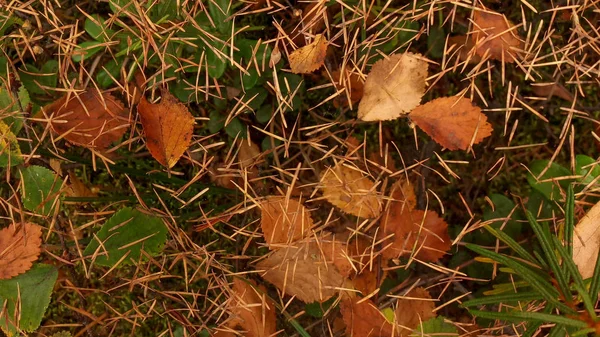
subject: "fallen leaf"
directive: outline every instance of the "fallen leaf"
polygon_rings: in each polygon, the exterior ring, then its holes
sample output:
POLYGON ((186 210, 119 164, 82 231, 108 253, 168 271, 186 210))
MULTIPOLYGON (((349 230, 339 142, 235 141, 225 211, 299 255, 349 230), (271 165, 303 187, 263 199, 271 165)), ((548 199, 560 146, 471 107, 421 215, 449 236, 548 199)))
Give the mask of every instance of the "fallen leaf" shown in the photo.
POLYGON ((592 277, 600 248, 600 227, 598 222, 600 218, 600 202, 595 204, 577 224, 574 230, 573 247, 573 260, 577 266, 582 277, 585 279, 592 277))
POLYGON ((505 62, 512 63, 517 59, 519 53, 523 48, 523 43, 514 29, 515 25, 511 22, 502 14, 487 10, 475 10, 473 14, 473 25, 471 35, 472 40, 476 47, 476 53, 483 58, 487 53, 492 59, 501 60, 505 62))
POLYGON ((296 242, 292 245, 284 247, 274 251, 263 260, 256 264, 256 268, 264 271, 261 277, 273 284, 285 294, 295 296, 306 303, 317 302, 322 302, 339 293, 343 289, 351 288, 351 282, 347 279, 353 269, 348 257, 345 244, 335 241, 320 238, 315 240, 296 242))
POLYGON ((248 179, 253 179, 259 176, 258 168, 256 164, 261 154, 260 148, 254 143, 248 139, 241 139, 239 142, 238 161, 242 170, 246 170, 248 179))
POLYGON ((185 106, 169 93, 164 90, 160 103, 152 104, 142 97, 138 106, 138 110, 146 138, 146 144, 150 153, 159 163, 168 168, 172 168, 177 162, 190 145, 194 126, 194 118, 185 106))
POLYGON ((313 42, 292 52, 289 56, 289 61, 292 72, 297 74, 302 73, 310 73, 320 68, 324 63, 326 55, 328 43, 324 35, 320 34, 314 37, 313 42))
POLYGON ((281 59, 281 52, 278 45, 276 44, 274 48, 273 48, 270 56, 269 65, 270 68, 274 68, 279 62, 281 59))
POLYGON ((55 132, 71 143, 89 148, 102 149, 108 148, 111 143, 120 139, 130 124, 129 115, 120 101, 107 92, 100 93, 94 88, 81 93, 66 95, 43 108, 45 113, 52 118, 50 124, 55 132))
POLYGON ((471 144, 476 144, 491 135, 493 130, 491 125, 487 121, 487 117, 482 113, 480 108, 476 106, 467 98, 453 96, 451 97, 441 97, 417 107, 409 114, 409 118, 435 141, 444 147, 450 150, 456 150, 458 149, 467 150, 471 144))
POLYGON ((452 52, 453 53, 456 48, 460 48, 458 52, 458 57, 461 61, 469 63, 478 63, 482 58, 478 55, 477 55, 473 41, 470 37, 463 35, 459 35, 457 36, 453 36, 448 38, 448 44, 447 42, 448 50, 451 46, 455 46, 452 52))
POLYGON ((66 191, 66 195, 73 197, 96 197, 97 195, 80 180, 73 171, 69 171, 69 184, 66 191))
POLYGON ((545 98, 549 97, 554 96, 558 97, 570 102, 573 102, 574 96, 562 85, 558 83, 541 83, 539 84, 532 84, 532 91, 538 96, 545 98))
POLYGON ((378 216, 381 212, 381 207, 374 183, 359 171, 351 168, 340 163, 332 168, 328 168, 321 178, 319 186, 323 191, 323 195, 325 199, 345 212, 359 217, 368 218, 373 218, 378 216))
POLYGON ((289 244, 300 239, 312 228, 314 224, 309 212, 298 200, 281 196, 270 196, 260 203, 261 213, 261 226, 266 242, 270 249, 275 249, 280 247, 284 244, 289 244))
POLYGON ((383 225, 382 235, 385 237, 393 233, 392 238, 384 241, 383 245, 386 246, 382 253, 383 258, 390 259, 415 252, 415 257, 423 261, 432 262, 438 261, 451 248, 451 241, 447 229, 448 225, 435 211, 409 210, 399 203, 395 203, 392 207, 391 205, 389 214, 382 219, 383 225))
POLYGON ((341 76, 341 71, 338 69, 331 74, 337 90, 345 89, 346 90, 334 98, 333 103, 334 107, 338 108, 343 107, 349 107, 360 101, 364 93, 364 82, 358 74, 350 72, 347 70, 344 71, 344 76, 341 76))
POLYGON ((384 315, 370 299, 361 299, 356 298, 352 299, 345 299, 340 303, 340 308, 346 328, 346 336, 351 337, 392 337, 394 330, 393 325, 388 321, 384 315))
POLYGON ((432 297, 426 289, 419 287, 413 289, 402 298, 398 299, 395 310, 396 324, 402 327, 397 336, 408 336, 412 334, 415 329, 419 327, 421 323, 437 316, 433 311, 435 308, 435 303, 431 301, 432 297))
POLYGON ((302 20, 303 24, 302 31, 321 32, 326 27, 326 23, 324 18, 328 16, 327 10, 326 1, 321 0, 317 2, 308 3, 302 11, 302 20))
MULTIPOLYGON (((228 328, 238 330, 244 330, 244 336, 255 337, 269 337, 275 335, 276 331, 276 315, 274 303, 265 295, 266 289, 262 286, 257 286, 254 281, 241 278, 239 275, 233 279, 232 298, 228 304, 228 308, 231 312, 230 320, 225 324, 228 328), (261 289, 262 293, 259 293, 256 289, 261 289)), ((225 336, 230 331, 220 331, 214 336, 225 336)), ((229 333, 233 336, 236 334, 229 333)))
POLYGON ((406 53, 390 55, 388 58, 378 61, 373 65, 364 85, 364 94, 358 108, 358 117, 365 121, 379 121, 396 119, 418 106, 425 92, 428 69, 428 63, 423 60, 421 54, 406 53))
POLYGON ((0 279, 9 279, 25 272, 29 270, 38 258, 41 251, 41 243, 42 227, 31 223, 26 223, 22 226, 18 226, 14 224, 0 230, 0 279))

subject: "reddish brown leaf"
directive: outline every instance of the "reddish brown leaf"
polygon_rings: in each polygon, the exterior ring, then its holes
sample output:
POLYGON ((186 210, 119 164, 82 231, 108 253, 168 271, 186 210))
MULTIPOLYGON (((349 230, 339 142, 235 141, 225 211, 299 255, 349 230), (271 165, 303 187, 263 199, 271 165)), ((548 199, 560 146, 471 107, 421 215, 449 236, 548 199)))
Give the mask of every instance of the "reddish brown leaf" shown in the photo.
POLYGON ((532 89, 535 94, 541 97, 547 98, 548 97, 555 96, 563 99, 572 103, 575 97, 562 85, 558 83, 541 83, 539 84, 533 84, 532 89))
POLYGON ((308 232, 314 224, 309 212, 298 200, 291 198, 288 199, 283 196, 269 196, 260 204, 261 212, 261 225, 265 239, 270 249, 275 249, 280 247, 284 244, 289 244, 302 238, 304 234, 308 232))
POLYGON ((257 286, 255 282, 236 276, 233 281, 233 291, 232 298, 227 307, 231 312, 230 320, 225 324, 228 330, 219 331, 215 336, 236 336, 229 330, 244 331, 244 336, 255 337, 269 337, 274 335, 276 331, 276 315, 274 303, 265 295, 266 289, 262 286, 257 286), (255 290, 260 289, 262 293, 255 290))
POLYGON ((283 293, 294 296, 307 303, 318 301, 322 302, 337 294, 344 288, 348 288, 352 285, 347 278, 352 271, 352 266, 347 255, 346 247, 343 243, 334 241, 327 241, 321 238, 316 241, 297 242, 292 246, 283 247, 273 252, 255 266, 264 271, 262 277, 279 288, 283 293))
POLYGON ((374 183, 359 171, 346 166, 340 163, 334 167, 327 169, 321 178, 320 185, 323 191, 323 195, 325 199, 345 212, 359 217, 370 218, 378 216, 381 211, 381 207, 374 183))
POLYGON ((470 35, 476 47, 477 54, 482 57, 487 53, 492 59, 501 60, 505 62, 512 63, 517 59, 518 54, 523 47, 523 43, 518 36, 513 23, 508 20, 504 15, 487 10, 475 10, 473 14, 473 24, 472 31, 470 35))
POLYGON ((469 99, 460 97, 453 96, 451 97, 441 97, 417 107, 409 114, 409 118, 435 141, 444 147, 450 150, 456 150, 458 149, 467 150, 471 144, 476 144, 491 135, 493 130, 491 125, 487 121, 487 117, 482 113, 480 108, 472 104, 469 99))
POLYGON ((453 45, 455 46, 452 53, 459 47, 458 57, 461 61, 465 61, 469 63, 477 63, 481 60, 480 56, 476 54, 475 46, 471 38, 467 36, 463 35, 449 37, 447 45, 449 49, 453 45))
POLYGON ((413 289, 404 296, 405 298, 398 299, 395 313, 396 319, 396 323, 402 328, 399 332, 398 336, 409 336, 423 322, 435 317, 437 316, 433 311, 435 307, 435 303, 431 300, 431 296, 426 289, 418 287, 413 289))
POLYGON ((0 230, 0 279, 8 279, 18 275, 24 273, 31 268, 33 263, 37 260, 41 251, 41 243, 42 227, 31 223, 27 223, 22 226, 18 226, 14 224, 0 230))
POLYGON ((340 70, 338 69, 331 74, 337 90, 344 88, 344 92, 334 98, 333 103, 336 108, 345 107, 350 107, 350 102, 353 106, 362 99, 364 91, 364 82, 358 74, 350 72, 346 70, 344 72, 344 76, 341 76, 340 70))
POLYGON ((292 72, 297 74, 300 73, 310 73, 318 69, 323 65, 327 50, 328 42, 322 34, 318 34, 315 38, 313 42, 303 47, 296 50, 289 55, 289 61, 292 72))
POLYGON ((111 143, 120 139, 130 124, 128 112, 124 108, 120 101, 108 93, 99 93, 94 88, 81 93, 66 95, 54 102, 44 107, 45 114, 52 117, 50 125, 55 132, 71 143, 89 148, 104 149, 108 148, 111 143))
POLYGON ((391 337, 394 330, 392 324, 385 318, 383 314, 369 298, 367 300, 355 298, 356 299, 346 299, 341 302, 340 308, 346 327, 346 336, 351 337, 391 337))
POLYGON ((170 168, 174 166, 190 145, 193 133, 194 119, 186 107, 169 93, 165 91, 159 104, 152 104, 142 97, 138 106, 138 110, 146 138, 146 144, 149 151, 154 158, 165 167, 170 168))

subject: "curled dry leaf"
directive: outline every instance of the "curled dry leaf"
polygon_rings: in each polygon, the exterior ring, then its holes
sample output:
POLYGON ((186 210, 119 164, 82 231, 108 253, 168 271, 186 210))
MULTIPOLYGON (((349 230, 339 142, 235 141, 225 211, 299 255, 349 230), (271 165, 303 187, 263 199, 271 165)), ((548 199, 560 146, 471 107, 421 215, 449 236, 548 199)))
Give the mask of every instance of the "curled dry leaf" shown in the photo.
POLYGON ((337 294, 342 290, 352 287, 348 277, 352 271, 352 265, 348 257, 345 244, 337 241, 329 241, 320 237, 317 241, 313 240, 309 241, 297 242, 292 245, 281 248, 273 252, 255 266, 264 271, 262 277, 280 289, 283 293, 294 296, 307 303, 318 301, 322 302, 337 294))
POLYGON ((392 200, 381 219, 381 231, 380 237, 390 237, 383 242, 384 249, 381 255, 386 259, 396 258, 401 255, 410 254, 415 250, 415 257, 421 260, 435 262, 445 254, 450 248, 451 241, 447 230, 448 224, 434 211, 427 211, 415 210, 416 200, 412 188, 405 182, 400 182, 400 188, 393 189, 392 200))
POLYGON ((600 248, 600 203, 597 203, 589 210, 583 218, 579 221, 574 230, 573 247, 573 260, 577 266, 582 277, 585 279, 592 277, 600 248))
POLYGON ((510 63, 514 63, 523 47, 523 43, 518 36, 514 24, 507 19, 504 15, 487 10, 476 10, 473 14, 473 24, 472 31, 470 35, 476 47, 476 53, 483 58, 485 54, 489 54, 490 58, 510 63))
POLYGON ((328 42, 322 33, 315 37, 313 42, 292 52, 289 56, 289 61, 292 72, 297 74, 300 73, 310 73, 318 69, 323 65, 326 55, 328 42))
POLYGON ((239 164, 241 169, 247 171, 247 175, 248 179, 253 179, 259 176, 258 168, 256 164, 261 153, 260 149, 257 144, 248 139, 241 139, 239 145, 239 150, 237 155, 239 164))
POLYGON ((323 195, 325 199, 345 212, 359 217, 368 218, 373 218, 378 216, 381 212, 381 205, 373 182, 359 171, 343 165, 340 163, 332 168, 328 168, 321 178, 320 185, 323 191, 323 195))
POLYGON ((345 299, 340 303, 340 308, 346 328, 346 336, 351 337, 392 337, 394 330, 393 325, 389 322, 381 311, 377 307, 373 301, 369 299, 363 299, 356 298, 352 299, 345 299))
POLYGON ((414 108, 418 106, 425 92, 428 69, 428 63, 423 60, 421 54, 406 53, 390 55, 388 58, 375 62, 364 84, 364 94, 358 109, 358 117, 365 121, 373 121, 392 120, 410 112, 414 108))
POLYGON ((309 212, 298 200, 281 196, 269 196, 260 204, 261 214, 261 226, 266 241, 270 249, 275 249, 280 247, 284 244, 289 244, 302 238, 304 234, 308 232, 314 224, 309 212))
POLYGON ((120 101, 108 93, 99 93, 96 89, 91 89, 78 94, 71 93, 44 107, 45 113, 52 118, 50 124, 55 132, 71 143, 89 148, 93 148, 101 150, 108 148, 111 143, 120 139, 130 124, 129 115, 120 101))
POLYGON ((33 263, 37 260, 41 251, 41 243, 42 227, 31 223, 27 223, 22 226, 18 226, 14 224, 0 230, 0 279, 9 279, 20 274, 24 273, 31 268, 33 263))
POLYGON ((467 98, 453 96, 451 97, 441 97, 417 107, 409 114, 409 118, 435 141, 444 147, 450 150, 467 150, 471 144, 476 144, 480 142, 491 135, 493 130, 491 125, 487 121, 487 117, 482 113, 480 108, 476 106, 467 98))
POLYGON ((573 103, 574 98, 573 94, 572 94, 562 85, 558 83, 540 83, 538 84, 532 84, 532 90, 536 95, 544 98, 554 96, 565 100, 573 103))
POLYGON ((411 335, 413 330, 420 326, 421 323, 437 316, 433 311, 435 307, 435 303, 431 301, 432 297, 426 289, 419 287, 413 289, 404 296, 404 298, 400 298, 397 302, 396 311, 395 309, 396 322, 401 328, 398 336, 407 336, 411 335))
POLYGON ((168 92, 163 91, 161 102, 157 104, 151 104, 143 96, 138 106, 138 112, 140 116, 146 139, 146 144, 150 153, 159 163, 168 168, 173 167, 190 145, 193 133, 194 121, 193 117, 186 107, 168 92))
POLYGON ((219 330, 214 336, 224 337, 227 336, 237 336, 229 330, 244 330, 244 336, 255 337, 269 337, 275 335, 276 331, 276 315, 274 303, 265 295, 266 289, 262 286, 257 286, 255 282, 239 277, 235 277, 233 281, 232 293, 233 297, 228 304, 228 308, 231 312, 230 320, 225 324, 228 330, 219 330), (259 289, 263 292, 261 294, 255 289, 259 289))

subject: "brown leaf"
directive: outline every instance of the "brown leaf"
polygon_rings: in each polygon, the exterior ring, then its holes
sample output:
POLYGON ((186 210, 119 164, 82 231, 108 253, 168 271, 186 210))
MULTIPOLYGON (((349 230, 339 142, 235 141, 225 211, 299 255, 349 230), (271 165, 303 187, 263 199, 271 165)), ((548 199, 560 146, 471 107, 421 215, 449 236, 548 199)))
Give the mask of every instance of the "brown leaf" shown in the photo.
POLYGON ((300 239, 312 228, 314 224, 309 212, 298 200, 291 198, 288 199, 283 196, 269 196, 260 204, 261 212, 261 225, 266 242, 270 249, 280 248, 282 244, 289 244, 300 239))
POLYGON ((169 93, 163 91, 161 102, 157 104, 151 104, 143 96, 138 106, 138 110, 146 138, 146 144, 150 153, 159 163, 168 168, 173 167, 190 145, 194 126, 194 118, 185 106, 169 93))
POLYGON ((477 63, 481 60, 480 56, 476 54, 475 46, 471 38, 462 34, 457 36, 453 36, 448 38, 448 49, 455 44, 455 49, 453 49, 452 54, 456 48, 460 48, 458 52, 458 56, 461 61, 465 61, 469 63, 477 63))
POLYGON ((533 92, 537 95, 544 98, 554 96, 558 97, 573 103, 574 97, 565 87, 558 83, 541 83, 539 84, 533 84, 532 87, 533 92))
POLYGON ((354 104, 360 101, 363 96, 364 90, 364 83, 358 74, 350 72, 347 70, 344 71, 344 76, 341 76, 341 71, 338 69, 331 74, 337 90, 344 88, 345 92, 342 93, 334 98, 333 103, 334 107, 338 108, 343 107, 350 107, 350 102, 354 107, 354 104))
POLYGON ((69 171, 69 184, 66 191, 66 195, 73 197, 96 197, 97 195, 81 181, 73 171, 69 171))
POLYGON ((493 130, 491 125, 487 121, 487 117, 482 113, 480 108, 472 104, 469 99, 460 97, 453 96, 451 97, 441 97, 417 107, 409 114, 409 118, 435 141, 444 147, 450 150, 456 150, 458 149, 467 150, 471 144, 476 144, 491 135, 493 130))
POLYGON ((121 138, 130 124, 128 112, 124 108, 120 101, 108 93, 99 93, 94 88, 81 93, 66 95, 45 107, 44 110, 47 115, 52 116, 50 124, 54 131, 71 143, 89 148, 102 149, 108 148, 111 143, 121 138))
POLYGON ((318 241, 296 242, 291 246, 284 247, 273 252, 255 266, 264 271, 262 277, 280 289, 283 293, 294 296, 307 303, 324 301, 340 292, 342 288, 348 288, 350 284, 348 277, 352 271, 352 265, 347 256, 346 247, 343 243, 335 241, 326 241, 326 239, 318 239, 318 241))
MULTIPOLYGON (((254 281, 245 279, 238 276, 233 279, 233 299, 228 303, 228 308, 231 312, 230 320, 226 324, 227 328, 245 331, 244 336, 255 337, 269 337, 274 335, 276 331, 276 315, 274 303, 265 295, 266 289, 262 286, 257 286, 254 281), (259 293, 255 288, 261 289, 262 293, 259 293)), ((228 335, 228 331, 220 331, 216 334, 222 336, 228 335)), ((232 332, 230 335, 235 336, 232 332)))
POLYGON ((41 243, 42 227, 31 223, 27 223, 22 226, 18 226, 14 224, 4 229, 0 230, 0 279, 9 279, 20 274, 24 273, 31 268, 33 263, 37 260, 41 251, 41 243))
POLYGON ((320 68, 324 63, 326 55, 328 43, 324 35, 320 34, 315 37, 313 42, 292 52, 289 56, 289 61, 292 72, 297 74, 300 73, 310 73, 320 68))
POLYGON ((477 54, 482 57, 487 53, 492 59, 501 60, 505 62, 512 63, 517 59, 519 53, 523 48, 523 44, 518 36, 513 24, 502 14, 487 10, 475 10, 473 14, 473 25, 471 35, 472 40, 476 47, 477 54))
POLYGON ((579 221, 574 230, 573 247, 573 260, 577 266, 582 277, 585 279, 592 277, 600 249, 600 227, 599 223, 600 215, 600 202, 592 207, 580 221, 579 221))
POLYGON ((377 307, 372 300, 368 299, 367 300, 355 298, 356 299, 345 299, 340 303, 340 308, 346 327, 346 336, 351 337, 391 337, 394 330, 393 325, 386 319, 381 311, 377 307))
POLYGON ((241 139, 239 143, 238 161, 242 170, 247 170, 247 175, 248 179, 253 179, 259 176, 258 166, 257 168, 256 164, 261 154, 260 148, 254 143, 248 139, 241 139))
POLYGON ((368 218, 373 218, 378 216, 381 211, 381 207, 374 183, 359 171, 343 165, 340 163, 332 168, 328 168, 321 178, 320 186, 323 190, 323 195, 325 199, 345 212, 359 217, 368 218))
MULTIPOLYGON (((390 234, 394 234, 391 240, 391 246, 382 251, 382 256, 386 259, 398 258, 400 255, 409 254, 416 250, 415 257, 424 261, 436 262, 451 248, 451 241, 447 229, 447 223, 434 211, 410 210, 401 203, 395 202, 389 207, 389 212, 382 219, 382 234, 384 237, 390 234)), ((389 238, 383 243, 384 247, 390 244, 389 238)))
POLYGON ((399 332, 398 336, 409 336, 423 322, 435 317, 437 316, 433 311, 435 307, 435 303, 431 301, 432 297, 426 289, 419 287, 413 289, 404 296, 405 298, 398 299, 395 312, 396 320, 396 324, 403 328, 399 332))
POLYGON ((358 117, 365 121, 373 121, 392 120, 408 113, 414 108, 418 106, 425 92, 428 69, 428 63, 422 59, 421 55, 408 52, 403 54, 394 54, 385 59, 378 61, 373 65, 364 85, 364 94, 358 109, 358 117))

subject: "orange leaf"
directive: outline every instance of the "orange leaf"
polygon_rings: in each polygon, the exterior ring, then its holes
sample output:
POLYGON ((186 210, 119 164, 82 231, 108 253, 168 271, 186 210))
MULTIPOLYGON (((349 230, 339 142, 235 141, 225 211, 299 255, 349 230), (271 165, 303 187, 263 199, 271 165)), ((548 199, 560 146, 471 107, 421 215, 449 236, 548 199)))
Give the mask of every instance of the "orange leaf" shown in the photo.
POLYGON ((375 189, 375 185, 369 178, 365 176, 359 171, 346 166, 341 163, 332 168, 328 168, 321 178, 320 186, 323 190, 323 195, 325 199, 345 212, 359 217, 368 218, 373 218, 378 216, 381 211, 381 206, 375 189))
POLYGON ((292 72, 297 74, 300 73, 310 73, 321 67, 324 63, 327 50, 328 42, 322 34, 318 34, 315 38, 313 42, 292 52, 289 56, 289 61, 292 72))
POLYGON ((364 85, 364 94, 358 109, 358 117, 365 121, 373 121, 392 120, 408 113, 414 108, 418 106, 425 92, 428 64, 420 55, 407 52, 408 53, 391 55, 386 59, 379 60, 373 65, 364 85))
POLYGON ((41 243, 42 227, 31 223, 27 223, 22 226, 18 226, 14 224, 4 229, 0 230, 0 279, 9 279, 20 274, 24 273, 31 268, 33 263, 37 260, 41 251, 41 243))
POLYGON ((354 104, 360 101, 363 96, 364 90, 364 83, 360 76, 347 70, 344 71, 344 76, 341 76, 341 72, 339 68, 331 74, 337 90, 344 88, 344 92, 334 98, 333 103, 334 107, 338 108, 341 107, 350 107, 350 102, 354 107, 354 104))
POLYGON ((391 337, 394 331, 393 326, 385 317, 381 311, 377 307, 372 300, 368 299, 367 300, 355 298, 356 299, 346 299, 341 302, 340 308, 346 327, 346 336, 351 337, 391 337))
POLYGON ((492 11, 475 10, 473 16, 473 24, 471 37, 476 47, 477 54, 482 57, 487 53, 492 59, 501 60, 509 63, 513 63, 517 57, 518 52, 523 49, 523 44, 517 35, 514 24, 507 19, 504 15, 492 11))
POLYGON ((450 150, 456 150, 458 149, 467 150, 471 144, 476 144, 491 135, 493 130, 491 126, 487 121, 487 117, 482 113, 480 108, 472 104, 469 99, 460 97, 453 96, 451 97, 441 97, 417 107, 409 114, 409 118, 435 141, 444 147, 450 150))
POLYGON ((475 46, 471 38, 467 36, 463 35, 453 36, 448 38, 448 48, 454 45, 456 45, 451 53, 458 48, 461 48, 458 52, 458 56, 461 61, 465 61, 468 63, 477 63, 481 60, 480 56, 476 54, 475 46))
POLYGON ((138 110, 146 138, 146 144, 151 155, 160 163, 168 168, 173 167, 190 145, 193 133, 194 119, 186 107, 169 93, 163 91, 161 102, 157 104, 150 104, 143 96, 138 106, 138 110))
POLYGON ((335 241, 330 241, 320 238, 318 242, 313 240, 306 242, 297 242, 292 246, 287 246, 273 252, 255 266, 264 271, 262 277, 280 289, 283 293, 294 296, 307 303, 318 301, 322 302, 339 293, 342 288, 348 288, 350 284, 348 277, 352 271, 352 265, 348 258, 345 244, 335 241))
POLYGON ((124 108, 120 101, 108 93, 100 93, 93 88, 82 93, 66 95, 54 102, 44 107, 45 113, 52 116, 50 124, 55 132, 71 143, 89 148, 106 149, 113 142, 120 139, 130 124, 128 112, 124 108))
POLYGON ((434 262, 439 260, 450 248, 451 242, 447 229, 447 223, 434 211, 410 210, 404 207, 404 205, 398 202, 394 202, 391 206, 388 214, 382 219, 383 227, 382 235, 387 236, 392 233, 391 246, 387 247, 390 243, 388 239, 383 243, 387 248, 382 252, 382 256, 386 259, 398 258, 400 255, 409 254, 415 251, 415 257, 421 260, 434 262))
POLYGON ((437 316, 433 311, 435 307, 435 305, 429 293, 426 289, 418 287, 413 289, 404 296, 405 298, 398 299, 395 313, 396 319, 396 323, 403 328, 397 336, 408 336, 412 334, 413 330, 420 326, 421 323, 437 316))
POLYGON ((298 200, 281 196, 269 196, 260 204, 261 210, 261 225, 265 239, 270 249, 280 248, 282 244, 288 244, 302 238, 304 233, 308 232, 314 224, 309 212, 298 200))
MULTIPOLYGON (((234 329, 239 328, 245 332, 243 335, 251 337, 266 337, 273 336, 277 330, 276 327, 276 315, 274 303, 265 295, 266 289, 262 286, 257 286, 255 282, 236 276, 233 280, 233 299, 228 303, 228 308, 231 312, 230 320, 225 325, 230 329, 234 329), (262 293, 259 293, 255 288, 261 289, 262 293)), ((225 331, 219 330, 215 336, 236 336, 232 333, 229 333, 229 330, 225 331)))

